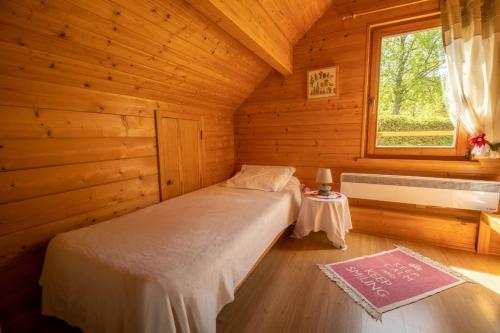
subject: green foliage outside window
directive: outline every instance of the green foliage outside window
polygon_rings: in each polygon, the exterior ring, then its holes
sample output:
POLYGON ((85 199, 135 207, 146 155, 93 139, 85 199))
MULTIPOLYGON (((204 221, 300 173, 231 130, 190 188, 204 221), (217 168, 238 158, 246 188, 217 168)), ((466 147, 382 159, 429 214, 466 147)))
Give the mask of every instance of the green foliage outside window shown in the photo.
MULTIPOLYGON (((377 123, 377 132, 410 132, 435 131, 454 131, 454 126, 449 118, 443 96, 442 81, 445 74, 444 53, 440 27, 401 35, 383 37, 381 47, 381 51, 377 123)), ((454 135, 424 136, 397 136, 383 136, 383 133, 377 133, 377 146, 454 146, 454 135)))

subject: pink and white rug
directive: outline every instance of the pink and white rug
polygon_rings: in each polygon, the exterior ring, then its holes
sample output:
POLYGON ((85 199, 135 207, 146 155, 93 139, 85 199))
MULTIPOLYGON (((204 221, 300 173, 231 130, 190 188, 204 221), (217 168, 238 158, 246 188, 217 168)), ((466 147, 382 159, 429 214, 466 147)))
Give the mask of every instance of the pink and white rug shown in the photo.
POLYGON ((406 305, 465 282, 470 282, 469 279, 457 272, 406 248, 399 246, 395 249, 378 253, 373 255, 356 258, 332 264, 318 265, 321 270, 359 304, 364 307, 369 314, 376 319, 380 319, 383 313, 402 306, 406 305))

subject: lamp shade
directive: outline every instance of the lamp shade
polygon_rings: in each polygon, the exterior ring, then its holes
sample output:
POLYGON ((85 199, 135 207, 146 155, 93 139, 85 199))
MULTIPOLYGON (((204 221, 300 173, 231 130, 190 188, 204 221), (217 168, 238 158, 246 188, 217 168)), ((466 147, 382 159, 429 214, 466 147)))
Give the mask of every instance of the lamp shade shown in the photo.
POLYGON ((316 177, 316 183, 321 184, 329 184, 333 183, 332 178, 331 170, 328 168, 318 168, 317 174, 316 177))

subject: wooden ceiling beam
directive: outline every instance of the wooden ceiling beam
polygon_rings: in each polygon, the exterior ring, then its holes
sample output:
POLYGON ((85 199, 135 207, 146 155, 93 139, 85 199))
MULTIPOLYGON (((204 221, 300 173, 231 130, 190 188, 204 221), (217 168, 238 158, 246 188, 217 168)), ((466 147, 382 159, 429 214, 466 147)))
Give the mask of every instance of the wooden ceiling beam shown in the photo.
POLYGON ((276 70, 285 76, 292 74, 292 55, 293 47, 287 38, 278 27, 272 17, 260 3, 253 0, 230 1, 218 0, 187 0, 191 5, 224 30, 238 40, 244 45, 276 70))

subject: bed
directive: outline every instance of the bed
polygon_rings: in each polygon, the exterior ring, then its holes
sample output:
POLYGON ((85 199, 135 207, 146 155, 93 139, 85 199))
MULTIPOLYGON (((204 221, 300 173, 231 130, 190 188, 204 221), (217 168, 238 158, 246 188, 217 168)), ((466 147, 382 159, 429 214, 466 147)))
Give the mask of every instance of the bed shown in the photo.
POLYGON ((300 182, 293 176, 281 192, 267 192, 214 185, 99 224, 58 235, 49 244, 40 283, 42 287, 42 314, 55 316, 89 333, 140 332, 216 332, 216 316, 225 304, 233 301, 236 289, 277 237, 296 219, 300 204, 300 182))

